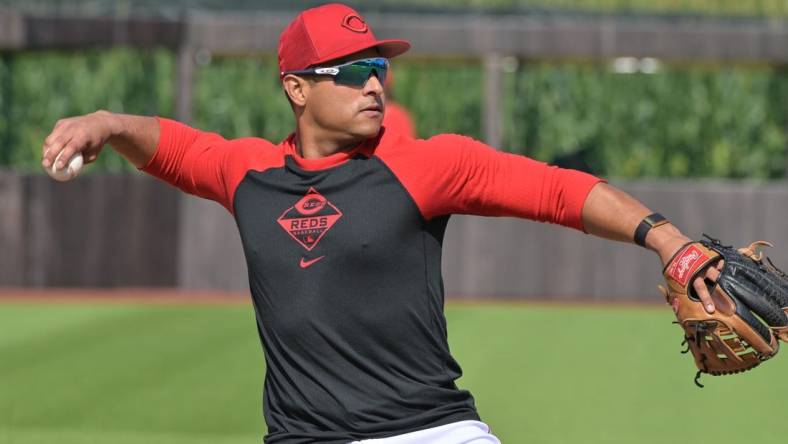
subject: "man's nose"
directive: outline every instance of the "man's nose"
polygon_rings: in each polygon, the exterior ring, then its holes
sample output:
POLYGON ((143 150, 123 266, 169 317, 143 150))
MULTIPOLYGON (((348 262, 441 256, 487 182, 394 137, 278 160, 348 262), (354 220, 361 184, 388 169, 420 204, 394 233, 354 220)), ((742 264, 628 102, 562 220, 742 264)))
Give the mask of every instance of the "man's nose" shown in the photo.
POLYGON ((382 84, 378 78, 377 72, 372 72, 370 76, 365 84, 364 89, 365 94, 373 93, 378 95, 383 93, 383 88, 382 84))

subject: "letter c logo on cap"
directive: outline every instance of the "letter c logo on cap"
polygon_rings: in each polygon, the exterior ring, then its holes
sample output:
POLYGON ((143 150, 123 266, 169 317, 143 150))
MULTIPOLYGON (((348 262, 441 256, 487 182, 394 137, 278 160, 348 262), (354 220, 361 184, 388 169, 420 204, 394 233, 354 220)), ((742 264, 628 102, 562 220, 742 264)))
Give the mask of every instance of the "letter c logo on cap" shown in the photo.
POLYGON ((368 27, 365 21, 358 15, 353 13, 346 15, 343 19, 342 26, 354 32, 361 33, 365 33, 368 31, 368 27))

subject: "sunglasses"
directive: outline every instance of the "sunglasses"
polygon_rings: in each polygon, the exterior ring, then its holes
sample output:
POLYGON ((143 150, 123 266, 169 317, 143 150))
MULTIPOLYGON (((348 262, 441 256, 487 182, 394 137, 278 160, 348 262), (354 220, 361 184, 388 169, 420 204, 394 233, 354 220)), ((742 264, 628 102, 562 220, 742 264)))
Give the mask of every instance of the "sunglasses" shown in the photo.
POLYGON ((344 85, 355 86, 364 86, 371 75, 374 73, 381 84, 385 83, 386 76, 390 65, 388 59, 381 57, 372 58, 357 60, 334 66, 326 67, 318 67, 302 70, 298 70, 283 72, 282 75, 290 74, 299 75, 325 75, 332 76, 335 83, 344 85))

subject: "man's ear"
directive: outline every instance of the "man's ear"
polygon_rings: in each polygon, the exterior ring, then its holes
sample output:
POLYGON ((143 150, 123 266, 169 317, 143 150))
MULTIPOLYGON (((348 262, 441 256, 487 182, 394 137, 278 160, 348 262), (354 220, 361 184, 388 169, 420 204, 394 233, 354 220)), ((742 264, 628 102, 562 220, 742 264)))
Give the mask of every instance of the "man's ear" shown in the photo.
POLYGON ((299 106, 305 106, 306 101, 309 93, 310 84, 306 79, 290 74, 284 77, 282 81, 284 89, 292 104, 299 106))

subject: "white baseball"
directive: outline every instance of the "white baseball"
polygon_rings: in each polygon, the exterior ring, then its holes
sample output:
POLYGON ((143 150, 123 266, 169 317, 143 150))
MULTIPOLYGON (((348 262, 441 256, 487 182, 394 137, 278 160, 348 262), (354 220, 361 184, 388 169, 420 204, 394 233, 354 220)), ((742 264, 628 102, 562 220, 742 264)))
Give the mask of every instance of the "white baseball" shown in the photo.
POLYGON ((83 157, 81 153, 78 153, 71 158, 67 165, 63 168, 58 170, 56 167, 57 162, 63 153, 62 150, 56 158, 51 167, 46 170, 50 177, 58 181, 64 182, 72 179, 78 175, 84 163, 83 157))

